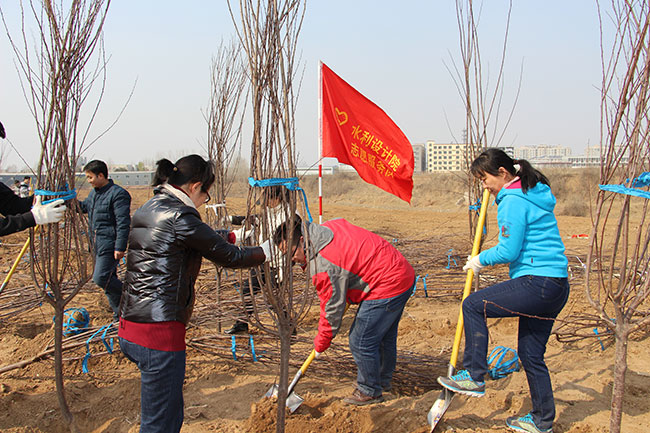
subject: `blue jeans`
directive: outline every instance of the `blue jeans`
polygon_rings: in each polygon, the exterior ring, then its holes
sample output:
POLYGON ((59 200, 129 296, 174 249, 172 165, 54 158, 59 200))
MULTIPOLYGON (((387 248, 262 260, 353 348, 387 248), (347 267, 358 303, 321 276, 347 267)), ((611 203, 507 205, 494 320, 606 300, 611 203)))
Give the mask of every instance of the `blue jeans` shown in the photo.
POLYGON ((518 354, 527 376, 533 409, 531 413, 536 425, 541 429, 551 428, 555 417, 555 408, 550 377, 544 359, 546 347, 555 319, 565 305, 569 295, 569 286, 568 279, 536 276, 523 276, 494 285, 473 293, 466 298, 462 306, 465 336, 465 349, 463 363, 474 381, 482 381, 488 369, 487 360, 488 335, 486 318, 509 317, 519 316, 518 345, 518 354), (539 319, 523 315, 541 317, 539 319))
POLYGON ((365 394, 376 398, 382 394, 382 390, 390 387, 392 376, 396 363, 398 325, 406 303, 411 296, 412 288, 392 298, 361 301, 349 335, 349 346, 357 367, 357 388, 365 394))
POLYGON ((109 304, 113 312, 113 318, 116 319, 118 318, 122 289, 122 283, 117 277, 117 270, 118 262, 114 257, 114 252, 112 252, 95 256, 95 264, 93 276, 93 282, 103 289, 108 299, 109 304))
POLYGON ((128 359, 137 365, 141 373, 141 418, 140 433, 179 433, 184 419, 183 404, 183 394, 182 390, 185 374, 185 365, 186 355, 185 351, 166 352, 147 348, 131 342, 120 337, 119 341, 121 350, 128 359))

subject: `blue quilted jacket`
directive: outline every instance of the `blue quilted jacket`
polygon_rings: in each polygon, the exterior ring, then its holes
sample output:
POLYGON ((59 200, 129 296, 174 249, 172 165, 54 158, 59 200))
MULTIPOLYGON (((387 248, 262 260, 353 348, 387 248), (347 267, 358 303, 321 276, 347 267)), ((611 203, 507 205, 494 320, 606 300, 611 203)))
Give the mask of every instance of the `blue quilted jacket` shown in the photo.
POLYGON ((83 202, 80 202, 83 211, 88 214, 91 239, 93 243, 96 255, 108 254, 117 251, 126 251, 131 222, 130 213, 131 196, 125 189, 115 184, 111 178, 107 184, 100 188, 94 188, 83 202))

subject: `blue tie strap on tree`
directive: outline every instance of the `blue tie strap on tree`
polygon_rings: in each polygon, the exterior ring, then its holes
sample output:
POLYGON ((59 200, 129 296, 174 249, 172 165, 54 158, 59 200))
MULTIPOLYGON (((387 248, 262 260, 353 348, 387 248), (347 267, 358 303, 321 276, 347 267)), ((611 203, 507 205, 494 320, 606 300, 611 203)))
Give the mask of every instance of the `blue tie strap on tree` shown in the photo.
POLYGON ((251 349, 253 360, 253 362, 256 362, 258 360, 257 356, 255 352, 255 348, 254 343, 253 336, 249 334, 249 341, 251 349))
POLYGON ((42 204, 47 204, 55 201, 61 199, 65 201, 76 198, 77 194, 76 189, 71 190, 53 191, 38 189, 34 191, 34 195, 43 196, 54 197, 54 198, 43 201, 42 200, 42 204))
MULTIPOLYGON (((471 211, 475 211, 477 215, 480 213, 481 203, 481 198, 478 198, 474 205, 469 205, 469 210, 471 211)), ((483 229, 483 233, 484 235, 487 234, 487 225, 484 225, 483 229)))
MULTIPOLYGON (((89 314, 85 308, 69 308, 64 311, 63 328, 63 334, 65 337, 78 334, 88 329, 89 319, 89 314)), ((56 317, 52 317, 54 322, 56 317)))
MULTIPOLYGON (((619 184, 607 185, 599 185, 599 189, 606 191, 640 197, 647 199, 650 199, 650 191, 640 189, 638 188, 650 186, 650 172, 643 172, 642 174, 632 180, 632 187, 627 187, 623 185, 619 184)), ((626 182, 630 180, 628 179, 626 182)))
POLYGON ((91 335, 86 342, 86 354, 82 362, 82 369, 83 373, 88 373, 88 361, 91 356, 90 349, 90 343, 97 335, 101 334, 101 339, 109 354, 113 354, 113 348, 114 342, 111 336, 109 344, 106 340, 106 334, 111 328, 114 323, 110 323, 99 328, 96 332, 91 335))
POLYGON ((594 332, 600 344, 602 352, 603 351, 605 350, 605 349, 604 345, 600 337, 598 330, 598 328, 593 328, 593 332, 594 332))
POLYGON ((469 205, 469 210, 472 210, 478 213, 480 212, 481 203, 481 199, 479 198, 473 205, 469 205))
POLYGON ((451 267, 451 262, 453 259, 454 267, 457 267, 457 263, 455 259, 452 255, 453 251, 453 248, 450 248, 447 255, 448 262, 446 268, 446 269, 450 269, 451 267))
POLYGON ((237 359, 236 354, 236 339, 234 335, 232 336, 231 337, 231 350, 233 357, 233 358, 236 362, 237 359))
POLYGON ((502 346, 496 346, 491 352, 488 358, 488 372, 491 378, 496 380, 497 379, 505 378, 507 375, 520 369, 519 359, 516 350, 502 346))
POLYGON ((289 190, 302 192, 302 193, 309 222, 313 222, 313 220, 309 210, 308 203, 305 191, 299 186, 299 181, 297 177, 289 178, 275 178, 256 180, 249 176, 249 184, 254 187, 282 186, 286 187, 289 190))

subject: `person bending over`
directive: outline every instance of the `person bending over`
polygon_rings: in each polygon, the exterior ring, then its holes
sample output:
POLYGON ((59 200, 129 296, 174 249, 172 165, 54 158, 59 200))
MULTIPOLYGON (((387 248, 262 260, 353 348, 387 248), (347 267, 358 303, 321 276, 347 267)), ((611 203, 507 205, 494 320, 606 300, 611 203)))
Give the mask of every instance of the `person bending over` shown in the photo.
POLYGON ((376 234, 341 219, 330 220, 320 225, 301 221, 297 216, 292 228, 289 220, 279 227, 274 235, 274 241, 283 253, 290 252, 293 262, 300 265, 304 270, 309 262, 309 270, 320 301, 320 316, 314 346, 317 357, 330 346, 331 341, 339 331, 346 304, 359 304, 349 335, 349 346, 357 367, 357 388, 343 401, 348 404, 365 405, 383 401, 383 391, 389 391, 396 363, 398 326, 406 303, 411 295, 415 280, 414 270, 401 253, 388 242, 376 234), (288 245, 289 238, 292 244, 288 245))

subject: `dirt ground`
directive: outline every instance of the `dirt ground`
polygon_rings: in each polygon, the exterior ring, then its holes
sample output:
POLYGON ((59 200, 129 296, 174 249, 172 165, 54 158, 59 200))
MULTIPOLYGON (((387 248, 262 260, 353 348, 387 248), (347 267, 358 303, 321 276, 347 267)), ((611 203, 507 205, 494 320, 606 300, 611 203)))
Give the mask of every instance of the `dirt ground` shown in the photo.
MULTIPOLYGON (((375 432, 428 432, 426 414, 441 390, 430 382, 438 375, 445 375, 458 315, 464 274, 460 268, 470 248, 466 204, 449 196, 439 199, 419 184, 412 207, 381 192, 364 187, 358 194, 346 192, 325 201, 325 219, 341 217, 380 234, 402 251, 421 277, 427 276, 427 297, 421 279, 414 295, 408 302, 400 326, 398 345, 400 352, 418 355, 409 362, 400 362, 397 371, 409 380, 399 381, 383 403, 361 408, 343 405, 341 399, 353 390, 354 365, 334 371, 325 367, 347 352, 347 327, 355 311, 349 311, 336 341, 340 351, 324 352, 295 389, 306 401, 287 421, 286 432, 358 433, 375 432), (422 372, 422 381, 409 379, 417 371, 422 372), (427 192, 435 198, 423 199, 427 192)), ((233 360, 227 345, 216 356, 189 347, 184 393, 186 414, 182 432, 274 432, 275 403, 262 397, 277 378, 277 364, 271 358, 254 363, 249 355, 233 360)), ((604 351, 596 338, 563 344, 552 336, 546 354, 555 392, 557 411, 555 433, 591 433, 608 431, 611 401, 614 348, 611 340, 602 338, 604 351)), ((67 398, 81 432, 137 432, 139 419, 139 375, 136 367, 117 350, 112 354, 90 358, 89 373, 83 373, 81 359, 85 353, 85 346, 69 354, 65 367, 67 398)), ((66 432, 60 415, 54 383, 53 361, 48 359, 0 374, 0 432, 66 432)), ((505 432, 505 418, 528 412, 531 404, 524 372, 520 371, 500 380, 488 382, 486 396, 478 400, 457 396, 438 427, 441 432, 505 432)), ((0 319, 0 367, 31 357, 42 350, 52 338, 52 309, 45 305, 28 311, 0 319)), ((630 342, 622 432, 645 433, 650 427, 650 339, 643 333, 630 342)), ((572 270, 572 295, 559 321, 572 312, 587 311, 579 258, 584 257, 588 240, 571 236, 590 232, 590 217, 557 216, 572 270)), ((90 282, 70 306, 87 308, 95 326, 108 323, 110 316, 104 295, 90 282)), ((318 309, 315 305, 297 332, 301 342, 292 349, 291 377, 310 350, 308 342, 316 333, 318 309)), ((491 347, 498 345, 516 348, 517 319, 498 319, 490 321, 491 347)), ((4 277, 26 236, 21 233, 2 238, 0 268, 4 277)), ((481 278, 482 287, 506 277, 507 268, 486 269, 481 278)), ((11 283, 33 288, 25 260, 11 283)), ((216 332, 216 323, 190 327, 187 339, 216 332)), ((490 207, 489 228, 486 246, 494 245, 496 238, 496 207, 490 207)), ((134 189, 133 211, 148 197, 148 189, 134 189)), ((235 209, 244 205, 244 193, 228 201, 235 209)), ((211 279, 215 269, 205 263, 205 274, 211 279)), ((103 351, 101 344, 91 345, 93 354, 103 351)), ((309 195, 314 207, 317 197, 309 195)), ((256 329, 252 335, 263 338, 256 329)))

